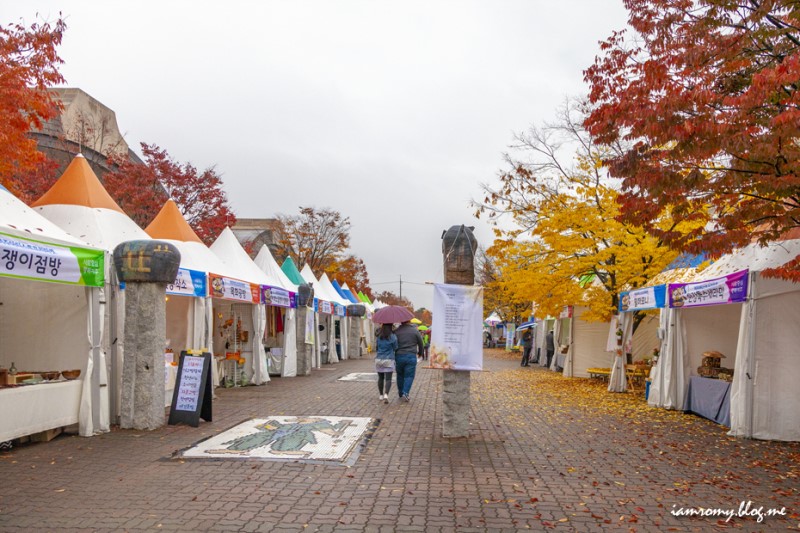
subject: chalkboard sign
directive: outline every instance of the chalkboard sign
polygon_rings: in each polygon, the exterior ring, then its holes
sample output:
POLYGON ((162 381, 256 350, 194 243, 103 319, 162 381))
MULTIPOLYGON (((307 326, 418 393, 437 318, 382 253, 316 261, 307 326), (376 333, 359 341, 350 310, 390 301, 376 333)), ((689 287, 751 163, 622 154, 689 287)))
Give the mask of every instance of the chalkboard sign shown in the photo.
POLYGON ((212 421, 212 384, 210 379, 211 361, 211 353, 203 352, 196 355, 186 351, 181 351, 177 379, 173 395, 168 422, 170 425, 184 423, 193 427, 198 427, 200 417, 208 422, 212 421))

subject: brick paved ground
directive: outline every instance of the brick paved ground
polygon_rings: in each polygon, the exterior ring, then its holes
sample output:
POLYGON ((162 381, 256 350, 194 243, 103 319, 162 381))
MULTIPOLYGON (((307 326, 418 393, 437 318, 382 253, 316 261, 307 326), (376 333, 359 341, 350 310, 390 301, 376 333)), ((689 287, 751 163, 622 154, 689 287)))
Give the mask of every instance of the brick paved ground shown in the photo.
POLYGON ((275 379, 264 387, 219 390, 214 406, 214 421, 195 428, 174 426, 151 432, 119 430, 91 439, 63 435, 49 443, 22 446, 0 456, 0 531, 59 530, 90 531, 470 531, 523 529, 569 531, 699 531, 721 529, 716 520, 671 516, 673 506, 735 509, 743 499, 765 508, 786 507, 792 518, 735 519, 727 526, 749 531, 773 531, 800 527, 798 465, 800 445, 729 439, 721 427, 690 415, 631 417, 630 404, 644 400, 626 395, 609 395, 601 386, 581 385, 581 395, 571 399, 569 381, 539 368, 520 368, 516 359, 488 356, 485 372, 472 374, 472 425, 469 439, 448 440, 441 437, 440 373, 420 368, 410 403, 379 404, 375 383, 335 381, 346 373, 371 371, 371 360, 351 360, 317 370, 309 377, 275 379), (370 416, 381 420, 376 432, 352 467, 287 462, 171 459, 172 453, 247 419, 272 415, 370 416))

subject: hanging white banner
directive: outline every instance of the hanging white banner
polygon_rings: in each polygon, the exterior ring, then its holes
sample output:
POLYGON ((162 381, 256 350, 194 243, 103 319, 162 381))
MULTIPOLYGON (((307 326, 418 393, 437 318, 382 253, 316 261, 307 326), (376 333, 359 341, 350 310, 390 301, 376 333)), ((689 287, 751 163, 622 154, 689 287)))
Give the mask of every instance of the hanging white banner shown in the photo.
POLYGON ((430 364, 432 368, 459 370, 482 370, 483 288, 478 286, 462 285, 436 284, 434 288, 433 311, 433 318, 430 354, 430 364))

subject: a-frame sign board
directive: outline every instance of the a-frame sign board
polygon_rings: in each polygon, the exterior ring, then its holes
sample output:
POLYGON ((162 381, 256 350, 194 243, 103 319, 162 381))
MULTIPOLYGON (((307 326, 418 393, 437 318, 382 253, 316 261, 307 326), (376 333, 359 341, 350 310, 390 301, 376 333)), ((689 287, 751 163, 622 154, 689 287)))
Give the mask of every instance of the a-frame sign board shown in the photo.
POLYGON ((212 358, 210 353, 206 352, 197 353, 182 351, 180 357, 177 379, 173 394, 168 422, 170 425, 184 423, 193 427, 198 427, 200 418, 208 422, 212 421, 212 384, 210 379, 212 358))

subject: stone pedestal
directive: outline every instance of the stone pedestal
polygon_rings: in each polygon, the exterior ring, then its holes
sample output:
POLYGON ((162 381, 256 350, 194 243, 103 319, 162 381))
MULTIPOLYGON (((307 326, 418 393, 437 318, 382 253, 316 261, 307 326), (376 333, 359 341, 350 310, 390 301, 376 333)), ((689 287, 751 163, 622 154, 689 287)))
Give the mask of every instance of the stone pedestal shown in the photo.
POLYGON ((469 437, 470 390, 471 376, 470 371, 443 370, 443 436, 447 438, 469 437))
MULTIPOLYGON (((472 232, 474 228, 462 225, 451 227, 442 234, 442 248, 444 267, 444 280, 445 284, 470 285, 474 284, 474 256, 477 249, 477 242, 472 232)), ((469 437, 470 390, 470 371, 443 370, 443 436, 448 438, 469 437)))
POLYGON ((124 340, 126 349, 123 363, 122 384, 122 404, 120 426, 124 428, 147 430, 159 428, 165 424, 165 386, 164 348, 166 333, 165 286, 155 283, 129 283, 126 288, 125 311, 125 327, 124 340))
POLYGON ((347 357, 350 359, 360 357, 360 346, 361 324, 362 319, 359 317, 348 317, 346 320, 348 321, 347 336, 347 357))
POLYGON ((180 252, 172 245, 162 241, 126 241, 116 247, 113 254, 115 268, 120 280, 126 283, 125 294, 124 353, 121 390, 120 427, 141 430, 157 429, 165 424, 165 381, 164 352, 166 345, 166 310, 165 297, 167 284, 175 281, 180 263, 180 252))
MULTIPOLYGON (((307 319, 307 309, 304 307, 298 307, 296 313, 296 337, 297 359, 297 376, 310 375, 312 366, 312 357, 313 345, 305 343, 305 335, 307 319)), ((311 318, 313 321, 313 314, 311 318)))

